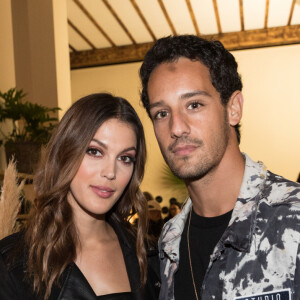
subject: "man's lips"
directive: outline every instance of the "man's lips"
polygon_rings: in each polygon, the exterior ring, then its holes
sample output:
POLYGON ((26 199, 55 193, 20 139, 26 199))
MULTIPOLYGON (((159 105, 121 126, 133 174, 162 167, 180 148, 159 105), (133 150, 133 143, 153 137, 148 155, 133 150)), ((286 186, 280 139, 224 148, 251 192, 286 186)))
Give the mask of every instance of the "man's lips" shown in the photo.
POLYGON ((199 146, 197 145, 193 145, 187 144, 189 145, 179 145, 173 148, 172 151, 175 155, 181 156, 185 156, 188 155, 196 150, 199 146))
POLYGON ((102 186, 93 186, 92 184, 91 188, 93 192, 97 195, 102 198, 108 198, 112 196, 115 191, 115 190, 112 189, 108 187, 102 186))

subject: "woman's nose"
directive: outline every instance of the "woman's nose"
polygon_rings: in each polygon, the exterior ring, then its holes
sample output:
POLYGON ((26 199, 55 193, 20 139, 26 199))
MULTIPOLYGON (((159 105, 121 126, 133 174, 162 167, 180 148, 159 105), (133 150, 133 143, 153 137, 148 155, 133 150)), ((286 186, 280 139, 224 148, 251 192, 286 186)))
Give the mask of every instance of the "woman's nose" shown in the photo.
POLYGON ((114 180, 116 177, 116 166, 115 161, 113 161, 109 159, 105 160, 107 161, 101 161, 104 163, 101 165, 101 169, 100 173, 101 177, 105 177, 109 180, 114 180))

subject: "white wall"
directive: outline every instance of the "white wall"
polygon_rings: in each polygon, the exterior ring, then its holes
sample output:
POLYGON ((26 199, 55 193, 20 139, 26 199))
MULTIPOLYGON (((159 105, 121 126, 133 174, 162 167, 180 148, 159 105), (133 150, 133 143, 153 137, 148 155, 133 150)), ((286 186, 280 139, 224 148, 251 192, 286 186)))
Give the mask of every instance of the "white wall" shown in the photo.
MULTIPOLYGON (((270 170, 291 180, 296 180, 300 169, 300 78, 299 74, 300 66, 300 45, 276 47, 238 51, 232 52, 239 64, 239 71, 242 76, 244 87, 243 91, 245 100, 242 127, 242 136, 241 149, 249 154, 253 159, 263 161, 270 170)), ((142 190, 151 192, 155 196, 161 194, 166 202, 170 197, 175 196, 173 191, 164 187, 161 183, 161 169, 163 160, 153 133, 152 125, 140 103, 139 98, 140 83, 138 73, 141 63, 127 64, 75 70, 71 71, 71 78, 72 100, 74 101, 87 94, 96 92, 105 91, 127 98, 133 105, 137 111, 145 127, 148 151, 148 160, 145 178, 142 185, 142 190)))

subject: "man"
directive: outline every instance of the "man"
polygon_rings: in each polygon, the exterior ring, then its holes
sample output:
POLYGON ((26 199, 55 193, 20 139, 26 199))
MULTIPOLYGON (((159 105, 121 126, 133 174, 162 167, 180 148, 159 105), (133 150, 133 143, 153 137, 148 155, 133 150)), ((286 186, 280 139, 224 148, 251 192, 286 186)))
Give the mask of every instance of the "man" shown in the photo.
POLYGON ((247 155, 240 152, 239 145, 240 136, 239 127, 243 107, 242 84, 234 57, 217 41, 212 42, 193 36, 175 36, 159 39, 146 55, 140 73, 142 84, 142 101, 153 123, 155 133, 162 153, 167 163, 174 174, 185 181, 190 197, 180 213, 165 225, 159 241, 162 282, 160 300, 172 299, 233 300, 247 299, 255 300, 300 299, 300 256, 299 252, 300 230, 299 214, 300 208, 300 186, 266 170, 263 164, 254 162, 247 155))

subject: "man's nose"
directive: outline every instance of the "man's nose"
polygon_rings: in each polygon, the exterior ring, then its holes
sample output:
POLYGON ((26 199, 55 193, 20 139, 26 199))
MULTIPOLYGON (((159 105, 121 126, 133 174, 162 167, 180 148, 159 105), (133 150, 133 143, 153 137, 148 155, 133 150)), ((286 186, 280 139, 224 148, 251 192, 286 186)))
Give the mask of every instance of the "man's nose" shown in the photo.
POLYGON ((178 111, 177 112, 173 112, 170 119, 170 125, 171 137, 174 138, 178 138, 184 135, 188 135, 190 132, 190 125, 189 127, 187 116, 185 116, 182 112, 178 111))

